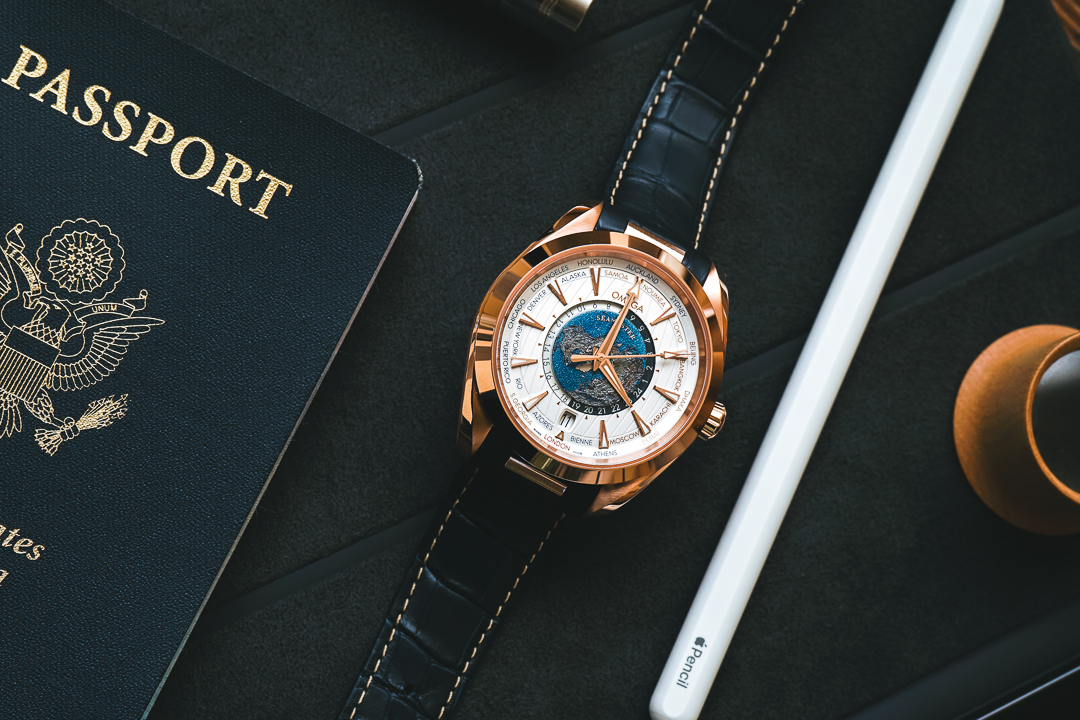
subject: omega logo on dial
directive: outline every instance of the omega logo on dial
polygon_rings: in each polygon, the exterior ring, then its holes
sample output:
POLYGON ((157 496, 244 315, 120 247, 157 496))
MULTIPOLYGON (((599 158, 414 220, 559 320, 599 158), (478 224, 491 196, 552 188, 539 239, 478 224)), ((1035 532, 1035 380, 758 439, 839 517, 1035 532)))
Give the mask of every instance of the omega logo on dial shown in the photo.
POLYGON ((638 262, 615 255, 605 256, 581 249, 551 258, 523 280, 511 296, 495 342, 496 384, 513 421, 545 452, 578 465, 632 462, 657 452, 692 415, 703 350, 693 315, 687 308, 686 288, 676 292, 675 283, 643 256, 638 262))

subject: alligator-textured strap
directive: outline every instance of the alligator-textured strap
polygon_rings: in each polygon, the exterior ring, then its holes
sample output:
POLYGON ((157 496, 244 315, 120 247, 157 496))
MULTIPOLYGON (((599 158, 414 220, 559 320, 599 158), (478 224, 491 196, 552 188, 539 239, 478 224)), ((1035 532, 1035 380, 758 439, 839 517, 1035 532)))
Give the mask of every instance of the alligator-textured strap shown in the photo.
POLYGON ((562 516, 560 497, 493 463, 474 460, 466 464, 454 491, 441 507, 392 606, 374 648, 339 720, 437 720, 450 717, 475 663, 488 644, 513 593, 562 516))
MULTIPOLYGON (((624 231, 628 221, 689 251, 697 249, 714 194, 713 190, 723 162, 752 91, 802 0, 708 0, 690 16, 689 29, 684 31, 657 78, 625 144, 608 185, 609 195, 596 227, 601 230, 624 231)), ((709 262, 703 257, 687 259, 686 265, 695 271, 694 262, 709 262)))

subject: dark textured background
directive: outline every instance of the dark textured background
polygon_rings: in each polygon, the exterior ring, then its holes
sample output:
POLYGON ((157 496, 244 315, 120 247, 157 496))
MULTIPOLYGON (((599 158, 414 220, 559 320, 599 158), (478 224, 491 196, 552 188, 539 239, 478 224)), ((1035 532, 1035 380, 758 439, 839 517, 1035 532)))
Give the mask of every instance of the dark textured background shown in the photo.
MULTIPOLYGON (((201 718, 331 719, 345 700, 411 555, 423 518, 452 476, 457 401, 472 317, 491 280, 522 247, 568 207, 599 195, 615 154, 674 35, 670 0, 599 0, 569 48, 559 49, 472 5, 421 0, 278 1, 112 0, 116 5, 360 131, 383 139, 420 162, 426 180, 416 207, 150 717, 154 720, 201 718)), ((1080 82, 1047 2, 1012 0, 1007 7, 888 282, 888 302, 869 327, 704 711, 705 718, 843 718, 1002 635, 1080 597, 1075 560, 1080 540, 1040 538, 1011 528, 982 506, 964 480, 951 441, 951 406, 964 371, 982 348, 1009 330, 1034 323, 1080 324, 1080 218, 999 244, 1080 204, 1080 82)), ((950 5, 948 1, 809 0, 752 108, 726 169, 704 242, 731 288, 730 371, 722 393, 731 420, 717 441, 696 445, 640 499, 614 515, 567 524, 550 542, 458 708, 462 718, 646 718, 647 700, 793 365, 789 348, 808 330, 950 5)))

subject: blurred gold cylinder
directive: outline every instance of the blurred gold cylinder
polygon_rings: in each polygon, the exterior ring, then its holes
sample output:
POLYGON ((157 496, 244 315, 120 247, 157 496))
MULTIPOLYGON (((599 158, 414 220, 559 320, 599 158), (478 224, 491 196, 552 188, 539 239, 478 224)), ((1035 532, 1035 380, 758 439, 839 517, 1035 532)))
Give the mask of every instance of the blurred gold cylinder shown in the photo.
POLYGON ((1055 361, 1080 349, 1080 331, 1065 326, 1039 325, 1021 329, 1005 335, 984 350, 969 369, 960 387, 954 411, 954 437, 960 461, 968 480, 981 499, 997 514, 1017 527, 1040 534, 1063 535, 1080 532, 1080 494, 1063 483, 1048 466, 1039 450, 1033 424, 1033 405, 1040 380, 1055 361))
POLYGON ((502 11, 506 14, 516 18, 550 35, 562 37, 576 31, 581 24, 593 0, 500 0, 499 4, 502 11))

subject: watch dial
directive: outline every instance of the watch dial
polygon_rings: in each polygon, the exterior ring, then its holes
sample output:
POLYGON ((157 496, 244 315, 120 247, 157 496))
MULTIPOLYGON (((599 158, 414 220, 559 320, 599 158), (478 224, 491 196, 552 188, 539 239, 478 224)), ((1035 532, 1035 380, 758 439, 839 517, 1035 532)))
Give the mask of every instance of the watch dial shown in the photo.
POLYGON ((513 420, 534 446, 571 464, 584 467, 633 463, 660 452, 692 418, 704 370, 700 312, 694 312, 689 290, 664 267, 645 254, 629 249, 588 246, 564 251, 541 264, 521 280, 508 299, 493 349, 499 393, 513 420))

